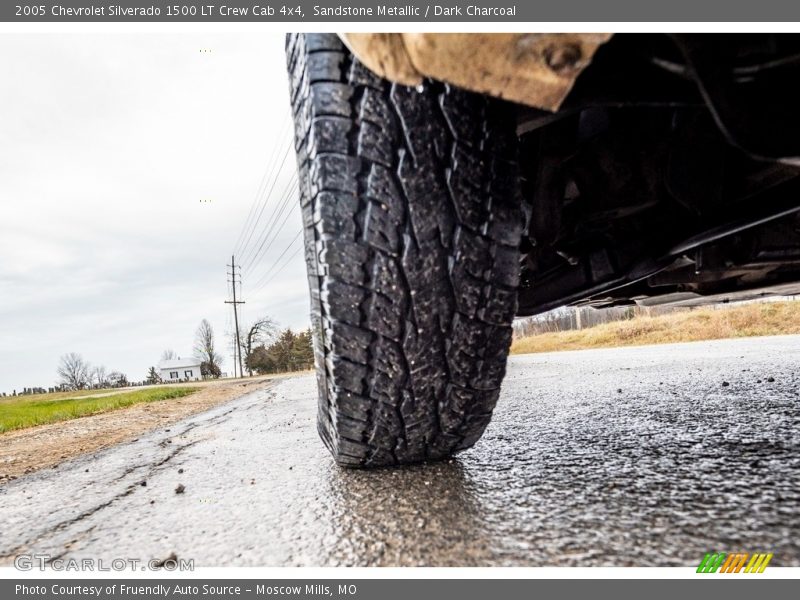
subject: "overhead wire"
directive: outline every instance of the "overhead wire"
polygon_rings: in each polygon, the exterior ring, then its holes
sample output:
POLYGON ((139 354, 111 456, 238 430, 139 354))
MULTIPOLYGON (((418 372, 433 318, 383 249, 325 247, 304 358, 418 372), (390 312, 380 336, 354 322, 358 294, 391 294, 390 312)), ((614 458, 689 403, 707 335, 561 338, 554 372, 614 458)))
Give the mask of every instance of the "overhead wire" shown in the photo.
POLYGON ((303 232, 303 228, 301 228, 284 249, 272 263, 271 265, 256 284, 254 284, 252 293, 254 294, 259 292, 270 281, 274 278, 274 275, 278 273, 282 268, 272 273, 273 269, 277 266, 280 261, 293 246, 303 232), (269 277, 271 272, 273 277, 269 277))
MULTIPOLYGON (((239 235, 235 243, 233 250, 234 255, 238 254, 240 250, 244 249, 242 243, 245 237, 253 224, 253 216, 256 212, 260 200, 267 186, 267 182, 272 179, 277 164, 276 160, 282 147, 280 144, 275 144, 262 177, 239 235)), ((285 139, 291 122, 291 113, 287 111, 279 133, 278 140, 285 139)), ((267 200, 269 196, 264 196, 263 201, 267 200)))
MULTIPOLYGON (((260 243, 255 251, 250 254, 249 258, 243 258, 240 264, 243 264, 244 271, 249 275, 251 266, 261 257, 265 254, 267 249, 271 246, 277 236, 280 232, 282 228, 274 229, 280 220, 290 203, 296 196, 297 185, 298 177, 294 172, 285 186, 281 195, 271 214, 266 221, 263 232, 259 237, 260 243)), ((286 221, 286 217, 281 223, 281 227, 286 221)))
POLYGON ((282 270, 291 263, 292 259, 298 255, 303 248, 302 243, 301 246, 297 248, 295 252, 291 255, 289 257, 283 265, 276 271, 273 274, 263 285, 264 287, 268 285, 271 281, 273 281, 282 270))
MULTIPOLYGON (((238 283, 240 295, 242 292, 244 274, 250 280, 258 269, 262 260, 277 241, 294 211, 288 209, 294 200, 296 205, 298 176, 295 170, 279 194, 275 193, 278 181, 283 179, 284 168, 293 145, 287 136, 292 114, 287 114, 279 134, 279 139, 285 139, 285 144, 278 143, 274 147, 270 161, 270 165, 262 177, 244 223, 234 246, 234 254, 241 272, 238 283), (280 161, 276 160, 280 156, 280 161)), ((253 294, 259 292, 281 272, 302 249, 302 244, 282 264, 281 261, 294 246, 302 233, 302 227, 279 255, 259 277, 249 293, 253 294)))
MULTIPOLYGON (((258 215, 253 224, 240 252, 240 265, 248 254, 252 253, 252 250, 247 248, 261 220, 261 218, 271 198, 276 184, 279 178, 280 174, 292 148, 292 144, 287 144, 283 157, 273 179, 264 201, 261 205, 258 215)), ((255 242, 251 248, 258 244, 258 236, 255 242)))
POLYGON ((269 250, 282 232, 287 221, 295 213, 291 208, 297 206, 296 182, 296 177, 289 182, 286 188, 281 205, 276 214, 274 219, 265 234, 265 245, 255 254, 247 265, 246 270, 249 276, 257 267, 258 259, 262 257, 266 257, 269 250), (279 226, 278 223, 282 216, 279 226), (249 269, 252 265, 253 269, 249 269))

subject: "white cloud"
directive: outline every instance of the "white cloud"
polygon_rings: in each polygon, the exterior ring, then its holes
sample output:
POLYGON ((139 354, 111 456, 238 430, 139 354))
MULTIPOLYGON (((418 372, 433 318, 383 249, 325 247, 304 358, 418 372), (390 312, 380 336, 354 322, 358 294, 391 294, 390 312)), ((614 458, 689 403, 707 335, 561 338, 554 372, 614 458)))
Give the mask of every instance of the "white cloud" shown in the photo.
MULTIPOLYGON (((131 379, 142 379, 165 347, 189 353, 197 323, 207 317, 215 327, 221 352, 227 347, 226 265, 270 158, 288 142, 288 97, 282 34, 0 35, 0 140, 0 345, 0 391, 54 383, 58 356, 69 351, 81 352, 87 360, 125 371, 131 379)), ((259 294, 246 298, 245 315, 268 314, 295 328, 308 326, 308 298, 301 252, 259 294)), ((246 272, 245 286, 260 279, 300 229, 299 211, 292 201, 290 215, 268 252, 246 272)), ((275 196, 286 188, 295 164, 291 155, 275 186, 275 196)), ((278 198, 274 197, 264 212, 267 218, 278 198)))

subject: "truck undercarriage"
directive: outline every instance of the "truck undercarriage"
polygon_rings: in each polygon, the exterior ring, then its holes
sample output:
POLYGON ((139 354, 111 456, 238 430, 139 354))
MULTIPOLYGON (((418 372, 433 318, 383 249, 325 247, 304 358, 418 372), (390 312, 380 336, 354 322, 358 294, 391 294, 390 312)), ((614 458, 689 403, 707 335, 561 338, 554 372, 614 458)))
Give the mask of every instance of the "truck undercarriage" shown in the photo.
POLYGON ((529 228, 523 241, 518 315, 531 315, 566 304, 610 305, 663 302, 772 288, 780 293, 795 292, 790 284, 800 281, 800 112, 800 88, 793 84, 800 73, 800 46, 797 36, 763 35, 620 35, 601 46, 557 113, 519 107, 520 167, 529 228))
POLYGON ((336 35, 290 34, 287 47, 318 382, 320 435, 339 464, 360 468, 440 459, 470 447, 482 436, 500 394, 515 316, 531 315, 569 304, 600 306, 640 303, 717 301, 761 293, 795 293, 800 287, 800 124, 799 105, 800 37, 769 35, 441 34, 348 34, 345 47, 336 35))

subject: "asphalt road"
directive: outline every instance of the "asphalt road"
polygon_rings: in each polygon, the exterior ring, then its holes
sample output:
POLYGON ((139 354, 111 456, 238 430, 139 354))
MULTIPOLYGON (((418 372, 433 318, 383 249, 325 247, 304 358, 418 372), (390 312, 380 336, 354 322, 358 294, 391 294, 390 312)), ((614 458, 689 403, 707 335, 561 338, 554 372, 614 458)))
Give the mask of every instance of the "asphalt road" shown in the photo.
POLYGON ((377 471, 347 471, 335 467, 316 436, 313 377, 290 379, 134 441, 0 485, 0 562, 8 564, 16 554, 32 552, 67 558, 194 558, 197 566, 258 565, 571 565, 655 566, 694 565, 710 550, 775 552, 772 564, 800 566, 800 335, 715 342, 521 356, 513 357, 494 420, 477 446, 446 463, 377 471))

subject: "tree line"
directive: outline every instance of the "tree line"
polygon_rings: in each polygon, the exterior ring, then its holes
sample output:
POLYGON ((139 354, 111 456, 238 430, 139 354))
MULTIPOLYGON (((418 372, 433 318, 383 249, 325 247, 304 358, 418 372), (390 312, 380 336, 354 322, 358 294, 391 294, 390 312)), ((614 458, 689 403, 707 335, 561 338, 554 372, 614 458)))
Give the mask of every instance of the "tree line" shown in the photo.
MULTIPOLYGON (((248 375, 278 373, 312 368, 314 363, 312 340, 310 329, 296 333, 290 328, 281 329, 275 320, 268 316, 264 316, 244 325, 241 330, 239 345, 244 368, 248 375)), ((215 334, 212 325, 204 318, 195 332, 194 356, 201 364, 201 374, 204 379, 221 377, 223 358, 217 350, 215 334)), ((160 383, 161 379, 155 367, 150 367, 146 383, 160 383)), ((174 351, 167 350, 162 354, 161 361, 178 358, 174 351)), ((234 334, 229 334, 235 349, 236 341, 234 334)))
POLYGON ((250 376, 285 372, 313 368, 314 360, 311 333, 310 329, 296 333, 291 328, 281 329, 275 320, 267 315, 243 326, 240 338, 240 348, 244 368, 250 376))
POLYGON ((59 387, 65 391, 127 387, 130 384, 126 375, 119 371, 108 371, 104 365, 92 365, 79 354, 74 352, 70 352, 61 356, 57 372, 59 379, 59 387))
MULTIPOLYGON (((249 375, 279 373, 312 368, 314 363, 311 329, 296 333, 290 328, 280 329, 274 319, 264 316, 245 326, 240 341, 241 354, 245 368, 249 375)), ((93 365, 77 353, 71 352, 61 356, 57 372, 59 379, 59 388, 66 391, 122 387, 132 385, 125 374, 119 371, 110 371, 101 365, 93 365)), ((215 333, 208 319, 202 319, 195 333, 193 355, 201 364, 201 375, 204 379, 219 378, 222 374, 223 356, 217 351, 215 333)), ((151 366, 143 383, 152 385, 162 383, 159 371, 156 366, 151 366)), ((161 354, 161 362, 178 358, 174 350, 168 349, 161 354)))
POLYGON ((296 333, 288 328, 278 334, 272 343, 256 345, 246 356, 245 366, 250 373, 267 374, 301 370, 313 368, 314 358, 311 333, 310 329, 296 333))

